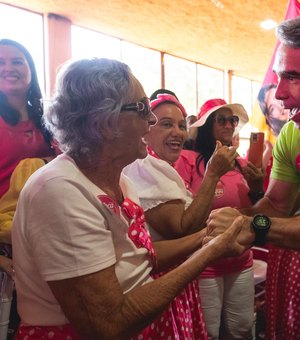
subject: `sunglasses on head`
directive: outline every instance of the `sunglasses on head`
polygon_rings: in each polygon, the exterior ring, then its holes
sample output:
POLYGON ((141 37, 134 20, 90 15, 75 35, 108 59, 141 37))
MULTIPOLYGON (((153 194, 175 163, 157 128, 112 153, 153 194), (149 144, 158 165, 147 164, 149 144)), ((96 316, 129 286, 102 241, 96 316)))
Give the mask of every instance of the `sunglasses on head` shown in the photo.
POLYGON ((221 116, 223 115, 218 115, 215 119, 216 122, 221 126, 225 126, 227 123, 228 122, 230 123, 232 127, 237 127, 237 126, 239 122, 239 117, 235 115, 229 117, 221 116))
POLYGON ((121 111, 133 111, 138 112, 138 114, 142 117, 149 117, 149 116, 152 112, 150 106, 150 102, 148 98, 147 97, 143 97, 139 102, 134 103, 126 104, 121 107, 121 111))

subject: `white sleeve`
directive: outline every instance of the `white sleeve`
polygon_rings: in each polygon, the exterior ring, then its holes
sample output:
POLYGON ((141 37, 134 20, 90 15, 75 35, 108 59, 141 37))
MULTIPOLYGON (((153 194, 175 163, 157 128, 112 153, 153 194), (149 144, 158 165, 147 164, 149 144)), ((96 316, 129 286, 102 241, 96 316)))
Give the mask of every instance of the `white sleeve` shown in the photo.
POLYGON ((108 228, 108 219, 102 211, 103 207, 97 198, 78 183, 61 178, 55 178, 47 182, 38 190, 29 192, 27 196, 23 197, 31 207, 27 213, 28 218, 24 232, 29 245, 32 249, 32 254, 41 275, 46 281, 63 279, 83 275, 101 270, 114 264, 116 260, 111 232, 108 228))
POLYGON ((165 161, 157 159, 149 155, 144 160, 138 160, 126 167, 123 171, 125 175, 129 177, 134 184, 142 206, 144 210, 148 210, 158 205, 171 200, 182 200, 185 204, 186 202, 188 194, 185 185, 183 181, 175 169, 165 161))

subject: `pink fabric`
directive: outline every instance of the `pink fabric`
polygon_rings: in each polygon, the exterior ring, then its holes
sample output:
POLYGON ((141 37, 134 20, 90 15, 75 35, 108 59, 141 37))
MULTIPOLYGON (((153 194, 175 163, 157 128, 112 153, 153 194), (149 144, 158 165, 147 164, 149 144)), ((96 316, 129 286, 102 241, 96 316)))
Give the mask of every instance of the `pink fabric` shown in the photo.
POLYGON ((157 99, 155 99, 150 102, 151 110, 153 110, 160 104, 164 102, 171 102, 175 104, 181 111, 184 117, 188 116, 183 106, 173 95, 167 94, 158 94, 157 97, 157 99))
POLYGON ((197 116, 197 120, 198 120, 202 117, 209 111, 215 108, 223 105, 227 105, 227 103, 225 100, 218 98, 214 99, 212 99, 205 102, 201 107, 197 116))
MULTIPOLYGON (((142 247, 147 249, 152 260, 154 267, 156 264, 156 258, 155 251, 153 247, 151 237, 148 231, 145 227, 145 221, 144 212, 142 208, 138 205, 128 198, 125 198, 121 206, 123 212, 129 219, 129 224, 128 235, 131 240, 135 245, 138 249, 142 247)), ((120 215, 120 209, 117 203, 113 199, 108 196, 104 195, 99 195, 98 197, 101 202, 116 214, 120 215)))
MULTIPOLYGON (((200 302, 198 282, 195 280, 186 287, 180 295, 176 297, 162 315, 135 337, 133 339, 145 339, 166 339, 170 336, 170 339, 200 339, 207 340, 206 330, 200 306, 200 302)), ((128 231, 128 235, 133 242, 138 248, 143 247, 147 249, 155 265, 155 253, 152 244, 151 238, 147 230, 144 226, 144 212, 142 208, 128 198, 127 197, 121 205, 122 210, 130 220, 130 226, 128 231)), ((104 204, 115 213, 119 214, 120 210, 116 202, 108 196, 100 195, 98 197, 101 201, 104 204)), ((164 273, 151 275, 155 279, 163 275, 164 273)))
MULTIPOLYGON (((212 209, 215 209, 228 206, 239 208, 244 208, 249 207, 252 205, 248 195, 249 189, 243 175, 236 169, 225 174, 218 183, 215 192, 215 196, 212 205, 212 209)), ((202 176, 199 176, 196 169, 196 160, 198 153, 188 150, 182 150, 180 157, 175 164, 175 168, 193 193, 196 194, 202 183, 204 171, 205 171, 203 161, 200 165, 200 173, 202 176)), ((209 266, 201 273, 201 277, 206 277, 210 278, 238 272, 251 267, 253 264, 253 258, 251 250, 247 250, 240 257, 229 258, 219 261, 213 266, 209 266)), ((247 162, 239 157, 239 161, 242 166, 247 162)))
POLYGON ((152 259, 154 266, 156 266, 156 256, 155 251, 153 247, 151 237, 148 231, 145 227, 145 218, 143 209, 128 198, 126 198, 122 204, 122 209, 126 215, 130 220, 130 224, 128 232, 128 235, 137 248, 143 247, 147 249, 152 259))
POLYGON ((269 250, 266 289, 266 313, 268 322, 267 323, 267 340, 277 340, 281 339, 288 340, 295 340, 300 339, 300 294, 299 275, 300 251, 288 250, 271 246, 270 245, 269 250))
POLYGON ((53 155, 51 148, 46 143, 40 130, 37 129, 31 120, 19 122, 17 125, 13 126, 8 124, 0 116, 0 194, 0 198, 8 190, 10 178, 13 171, 17 165, 21 160, 26 158, 43 157, 53 155))
MULTIPOLYGON (((194 280, 185 288, 181 294, 176 297, 162 315, 137 336, 133 338, 134 340, 147 339, 156 339, 201 340, 207 340, 208 338, 201 308, 200 301, 198 281, 194 280)), ((158 278, 164 275, 166 273, 160 273, 153 276, 154 279, 158 278)))
POLYGON ((17 340, 44 340, 48 339, 63 340, 80 340, 80 338, 71 325, 53 326, 28 326, 20 325, 17 333, 14 339, 17 340))
POLYGON ((159 157, 150 146, 147 146, 147 150, 148 154, 157 159, 161 159, 159 157))

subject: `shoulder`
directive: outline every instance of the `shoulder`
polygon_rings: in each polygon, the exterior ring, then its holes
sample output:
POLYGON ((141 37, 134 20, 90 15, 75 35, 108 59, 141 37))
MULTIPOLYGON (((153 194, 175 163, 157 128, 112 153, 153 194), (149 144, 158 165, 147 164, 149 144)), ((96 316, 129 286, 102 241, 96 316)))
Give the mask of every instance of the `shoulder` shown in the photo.
POLYGON ((299 137, 300 135, 300 131, 292 121, 290 121, 284 125, 279 135, 275 144, 280 142, 283 140, 292 139, 294 135, 295 136, 299 137))
POLYGON ((124 168, 123 173, 136 183, 136 181, 142 180, 146 181, 151 178, 157 178, 175 175, 175 177, 177 173, 171 165, 164 160, 158 159, 152 156, 148 155, 146 158, 137 160, 124 168))
POLYGON ((196 152, 191 150, 182 150, 178 159, 176 162, 176 165, 182 163, 180 162, 189 163, 191 165, 195 165, 197 157, 198 157, 199 153, 196 152))
POLYGON ((174 199, 185 199, 187 194, 185 185, 182 179, 178 173, 171 165, 164 161, 147 155, 146 159, 138 160, 126 167, 122 172, 131 179, 141 200, 149 200, 162 202, 174 199))
POLYGON ((24 171, 33 173, 34 172, 38 169, 42 167, 45 163, 43 159, 39 158, 27 158, 25 159, 20 161, 14 171, 15 172, 19 172, 19 171, 23 172, 24 171))
POLYGON ((294 122, 291 121, 286 124, 283 127, 277 139, 273 150, 273 154, 277 154, 279 152, 286 151, 290 148, 298 145, 298 141, 300 136, 300 130, 295 126, 294 122))
POLYGON ((60 155, 46 165, 42 159, 26 159, 20 163, 21 170, 27 168, 27 171, 31 169, 33 173, 28 180, 22 192, 32 199, 36 196, 38 200, 40 196, 55 195, 59 192, 62 192, 68 188, 73 187, 84 187, 86 184, 83 177, 73 161, 67 155, 60 155))

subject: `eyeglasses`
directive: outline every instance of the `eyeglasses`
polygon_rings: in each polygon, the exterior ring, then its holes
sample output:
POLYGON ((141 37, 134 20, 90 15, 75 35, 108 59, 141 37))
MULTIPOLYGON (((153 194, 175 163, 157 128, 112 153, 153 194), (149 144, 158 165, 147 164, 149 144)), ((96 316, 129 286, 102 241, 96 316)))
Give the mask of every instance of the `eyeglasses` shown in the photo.
POLYGON ((225 117, 221 115, 215 118, 215 121, 221 126, 225 126, 227 123, 228 122, 230 123, 232 127, 237 127, 237 126, 239 122, 239 117, 234 115, 229 117, 225 117))
POLYGON ((134 111, 138 112, 141 116, 142 117, 149 117, 152 112, 150 107, 150 103, 148 98, 147 97, 143 97, 139 102, 127 104, 122 106, 121 109, 121 111, 134 111))

